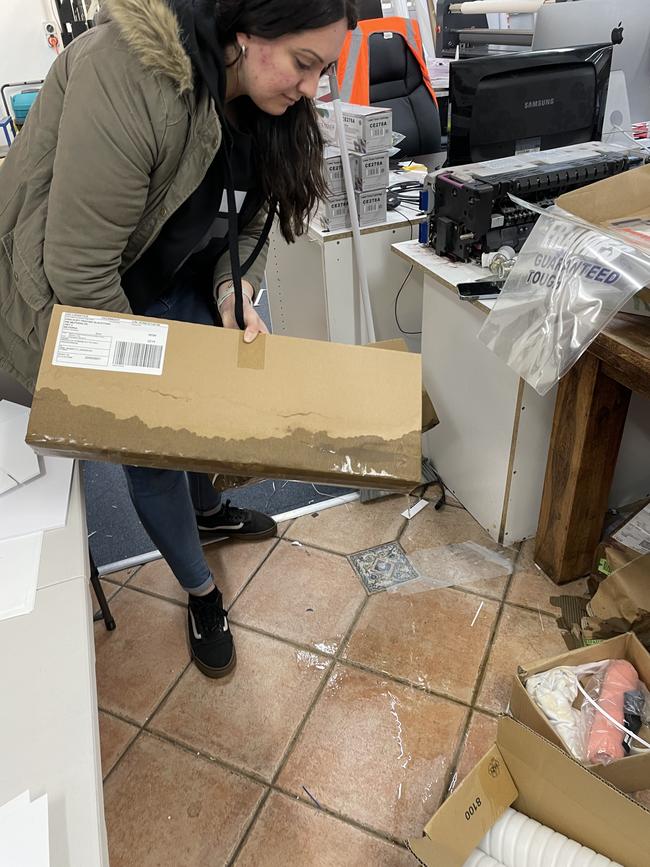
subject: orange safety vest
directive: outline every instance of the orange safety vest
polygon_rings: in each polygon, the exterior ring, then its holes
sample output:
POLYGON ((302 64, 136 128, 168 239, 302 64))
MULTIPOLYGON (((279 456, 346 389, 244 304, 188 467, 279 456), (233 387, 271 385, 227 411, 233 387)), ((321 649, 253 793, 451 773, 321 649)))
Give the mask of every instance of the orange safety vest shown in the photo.
POLYGON ((369 77, 369 37, 376 33, 390 32, 401 35, 420 66, 423 82, 437 106, 437 100, 431 84, 428 70, 424 60, 422 41, 418 22, 409 18, 395 17, 361 20, 354 31, 348 32, 338 63, 338 80, 342 101, 363 105, 369 105, 370 82, 369 77))

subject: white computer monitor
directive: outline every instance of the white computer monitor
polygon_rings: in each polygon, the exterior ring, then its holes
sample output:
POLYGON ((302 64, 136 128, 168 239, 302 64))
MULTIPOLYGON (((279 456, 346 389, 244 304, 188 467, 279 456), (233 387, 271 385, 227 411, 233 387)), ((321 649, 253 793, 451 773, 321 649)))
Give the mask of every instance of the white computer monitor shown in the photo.
POLYGON ((614 45, 612 70, 624 72, 632 122, 650 120, 650 0, 576 0, 542 6, 537 14, 532 46, 532 50, 543 50, 612 41, 614 45))

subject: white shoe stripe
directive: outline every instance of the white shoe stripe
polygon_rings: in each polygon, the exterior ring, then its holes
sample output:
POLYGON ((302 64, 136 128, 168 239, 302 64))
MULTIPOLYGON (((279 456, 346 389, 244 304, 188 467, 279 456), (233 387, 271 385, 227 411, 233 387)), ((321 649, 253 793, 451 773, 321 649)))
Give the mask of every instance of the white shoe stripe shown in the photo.
POLYGON ((189 610, 193 633, 196 640, 201 640, 202 636, 197 630, 195 619, 191 608, 189 610))
POLYGON ((244 523, 242 522, 236 525, 229 524, 225 525, 219 525, 215 526, 207 527, 201 524, 200 519, 198 525, 200 530, 216 532, 232 531, 241 530, 244 526, 244 523))

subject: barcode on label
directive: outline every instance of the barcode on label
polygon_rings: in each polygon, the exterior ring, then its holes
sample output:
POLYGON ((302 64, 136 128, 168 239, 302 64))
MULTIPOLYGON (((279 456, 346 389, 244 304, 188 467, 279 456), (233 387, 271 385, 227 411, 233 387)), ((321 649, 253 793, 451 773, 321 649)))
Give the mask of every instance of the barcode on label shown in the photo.
POLYGON ((161 363, 162 357, 163 347, 159 345, 152 345, 123 341, 116 341, 113 359, 113 366, 121 367, 159 368, 161 363))
POLYGON ((367 171, 368 176, 375 176, 381 174, 383 170, 383 166, 380 166, 376 167, 369 167, 367 171))

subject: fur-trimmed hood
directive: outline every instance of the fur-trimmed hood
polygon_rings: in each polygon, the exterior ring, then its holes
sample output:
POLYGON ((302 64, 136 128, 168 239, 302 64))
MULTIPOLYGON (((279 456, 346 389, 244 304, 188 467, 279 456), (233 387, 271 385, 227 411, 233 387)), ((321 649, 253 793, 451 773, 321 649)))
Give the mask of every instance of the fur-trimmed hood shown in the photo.
POLYGON ((178 18, 165 0, 105 0, 96 20, 98 24, 112 20, 118 25, 124 39, 145 68, 153 73, 166 76, 174 82, 181 94, 193 89, 193 70, 191 61, 182 43, 178 18))

